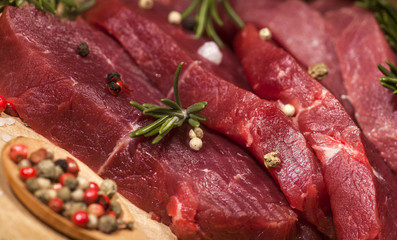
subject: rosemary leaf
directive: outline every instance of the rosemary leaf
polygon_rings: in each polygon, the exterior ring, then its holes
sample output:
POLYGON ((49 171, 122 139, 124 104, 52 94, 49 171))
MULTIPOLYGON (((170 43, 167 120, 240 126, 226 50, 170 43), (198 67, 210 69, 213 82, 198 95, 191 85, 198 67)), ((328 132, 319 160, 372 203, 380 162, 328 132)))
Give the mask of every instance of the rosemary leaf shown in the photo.
POLYGON ((130 101, 131 105, 141 111, 144 115, 151 116, 158 119, 154 122, 147 125, 135 131, 130 133, 130 137, 137 137, 142 136, 149 137, 157 135, 152 142, 154 144, 158 142, 175 127, 180 127, 186 120, 192 127, 197 127, 200 125, 200 121, 204 121, 205 117, 195 113, 205 108, 208 102, 202 102, 196 103, 185 109, 183 109, 180 101, 178 85, 179 77, 183 63, 182 61, 178 66, 174 78, 174 95, 176 102, 169 99, 161 99, 161 102, 168 106, 168 107, 148 103, 140 104, 135 101, 130 101))
POLYGON ((164 123, 169 117, 170 116, 165 116, 161 118, 152 123, 141 128, 135 131, 130 133, 130 137, 134 137, 144 135, 150 132, 154 129, 155 129, 164 123))

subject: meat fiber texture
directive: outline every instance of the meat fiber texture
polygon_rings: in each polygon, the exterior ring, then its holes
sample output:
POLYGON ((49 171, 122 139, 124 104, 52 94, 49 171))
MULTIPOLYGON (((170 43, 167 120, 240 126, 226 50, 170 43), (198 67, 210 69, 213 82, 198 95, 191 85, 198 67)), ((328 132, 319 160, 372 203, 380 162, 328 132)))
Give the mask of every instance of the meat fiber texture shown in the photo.
MULTIPOLYGON (((182 46, 168 33, 173 30, 163 31, 164 27, 159 27, 158 22, 144 16, 132 5, 123 4, 119 1, 112 1, 101 2, 85 15, 88 20, 100 26, 121 42, 145 73, 161 72, 163 76, 175 71, 177 61, 185 61, 184 70, 180 80, 180 94, 185 107, 195 102, 202 101, 209 101, 206 109, 202 112, 207 118, 204 124, 223 133, 249 149, 263 166, 263 155, 279 150, 282 163, 270 171, 293 208, 298 210, 311 222, 324 231, 332 232, 332 221, 329 215, 329 203, 319 165, 312 152, 308 147, 304 138, 290 120, 272 103, 260 99, 252 93, 232 85, 237 81, 233 80, 229 83, 221 79, 217 73, 213 74, 206 61, 193 61, 187 49, 182 46), (172 51, 171 59, 159 57, 172 51)), ((150 78, 165 93, 172 93, 173 80, 171 75, 161 79, 154 77, 150 78)), ((240 82, 245 79, 236 79, 240 82)))
POLYGON ((330 12, 327 18, 332 25, 335 44, 349 97, 355 109, 355 116, 366 137, 374 144, 388 164, 397 173, 397 133, 395 130, 397 126, 397 96, 393 95, 391 91, 381 86, 379 79, 383 75, 377 68, 377 63, 381 63, 384 65, 386 60, 396 63, 394 55, 376 21, 372 13, 358 7, 344 8, 335 12, 330 12))
POLYGON ((21 9, 7 7, 0 18, 0 74, 0 94, 12 101, 21 117, 36 131, 77 156, 102 176, 115 179, 122 193, 135 204, 159 217, 162 221, 170 226, 180 239, 284 239, 294 236, 297 217, 273 181, 244 150, 222 137, 205 129, 204 149, 196 153, 188 147, 188 129, 184 128, 177 131, 157 145, 152 145, 148 139, 130 139, 128 133, 151 121, 128 103, 131 99, 141 102, 157 103, 162 96, 147 80, 145 76, 133 63, 131 59, 113 39, 81 22, 60 22, 55 16, 42 13, 31 6, 21 9), (129 89, 116 96, 111 95, 106 88, 106 74, 118 70, 124 83, 129 89), (76 47, 82 41, 87 41, 91 53, 84 58, 77 54, 76 47))
POLYGON ((392 240, 397 239, 397 210, 397 179, 391 170, 385 163, 379 152, 378 152, 373 144, 367 139, 365 139, 365 146, 367 155, 373 169, 374 174, 376 178, 377 192, 377 202, 381 203, 383 204, 379 204, 379 213, 381 225, 381 229, 380 233, 378 237, 379 240, 392 240))
POLYGON ((332 40, 329 36, 329 31, 327 23, 321 13, 316 10, 303 1, 299 0, 289 0, 285 1, 273 0, 236 1, 233 2, 236 10, 240 17, 247 23, 253 24, 259 29, 267 27, 272 31, 272 39, 292 55, 307 69, 313 65, 321 62, 326 64, 328 68, 328 75, 320 81, 343 105, 349 115, 353 115, 353 108, 347 97, 346 91, 341 74, 337 57, 332 40))
POLYGON ((314 150, 321 163, 325 182, 330 199, 334 222, 338 239, 372 239, 378 236, 380 227, 378 208, 381 203, 377 201, 374 175, 365 153, 360 131, 344 110, 341 104, 322 86, 308 75, 290 55, 270 42, 260 39, 257 28, 248 24, 239 34, 235 40, 235 48, 241 60, 246 76, 254 90, 260 97, 271 100, 279 100, 286 104, 292 104, 295 108, 296 114, 293 118, 314 150))

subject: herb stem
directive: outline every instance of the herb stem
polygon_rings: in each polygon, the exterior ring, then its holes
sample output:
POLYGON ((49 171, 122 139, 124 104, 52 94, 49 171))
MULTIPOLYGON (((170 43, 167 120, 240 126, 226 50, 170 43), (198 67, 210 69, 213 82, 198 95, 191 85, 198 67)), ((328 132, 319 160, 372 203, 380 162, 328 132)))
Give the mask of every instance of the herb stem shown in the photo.
POLYGON ((233 9, 227 0, 222 0, 222 3, 227 12, 232 19, 240 29, 244 28, 245 24, 244 23, 241 19, 233 9))
POLYGON ((181 100, 180 100, 178 84, 179 80, 179 76, 184 62, 180 62, 180 63, 177 68, 174 77, 173 85, 174 95, 177 105, 182 108, 181 100))

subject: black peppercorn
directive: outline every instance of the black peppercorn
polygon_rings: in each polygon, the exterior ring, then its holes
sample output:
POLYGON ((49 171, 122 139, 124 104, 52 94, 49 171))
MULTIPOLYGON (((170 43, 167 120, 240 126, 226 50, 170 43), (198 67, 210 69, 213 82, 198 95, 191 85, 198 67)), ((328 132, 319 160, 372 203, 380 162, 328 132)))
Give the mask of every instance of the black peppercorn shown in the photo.
POLYGON ((121 77, 119 73, 117 72, 112 72, 108 74, 107 77, 108 82, 116 82, 121 79, 121 77))
POLYGON ((121 85, 121 81, 116 81, 118 82, 108 82, 108 84, 107 84, 109 92, 113 95, 118 95, 121 91, 122 90, 121 85))
POLYGON ((60 166, 62 168, 63 172, 67 172, 68 163, 67 162, 65 159, 59 159, 54 162, 55 166, 60 166))
POLYGON ((182 24, 183 27, 187 30, 193 31, 196 28, 197 22, 195 19, 196 18, 190 17, 186 17, 188 18, 183 19, 182 24))
POLYGON ((89 48, 87 43, 86 42, 82 42, 78 45, 77 50, 79 55, 83 57, 87 56, 89 53, 89 48))

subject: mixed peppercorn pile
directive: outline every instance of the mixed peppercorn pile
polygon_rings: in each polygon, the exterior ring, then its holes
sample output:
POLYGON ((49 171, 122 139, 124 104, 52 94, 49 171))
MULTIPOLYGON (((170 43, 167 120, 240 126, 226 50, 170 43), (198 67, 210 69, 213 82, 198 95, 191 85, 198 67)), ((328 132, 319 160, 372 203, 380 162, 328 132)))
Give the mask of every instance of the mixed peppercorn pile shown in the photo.
POLYGON ((55 159, 52 151, 44 148, 41 148, 35 151, 28 156, 28 146, 21 144, 16 144, 11 147, 9 154, 10 159, 17 163, 20 170, 20 177, 25 183, 27 189, 44 204, 57 213, 69 219, 78 226, 90 229, 96 229, 107 234, 115 231, 119 228, 133 229, 133 222, 125 222, 121 220, 122 210, 120 203, 113 197, 117 191, 117 185, 113 180, 105 179, 99 186, 83 177, 78 175, 79 168, 75 160, 71 158, 61 159, 55 159))

